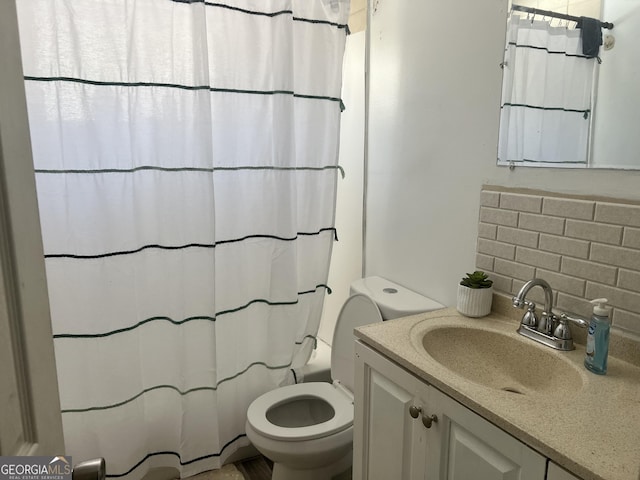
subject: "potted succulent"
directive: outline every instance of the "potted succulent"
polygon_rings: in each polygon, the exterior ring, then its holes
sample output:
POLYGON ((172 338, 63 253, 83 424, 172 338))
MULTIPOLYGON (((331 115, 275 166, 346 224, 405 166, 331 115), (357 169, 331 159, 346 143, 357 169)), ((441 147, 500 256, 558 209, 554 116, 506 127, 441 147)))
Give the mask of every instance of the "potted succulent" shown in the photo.
POLYGON ((470 317, 480 317, 488 315, 491 310, 493 291, 492 287, 493 283, 483 271, 476 271, 472 273, 468 273, 463 277, 458 286, 457 301, 457 310, 463 315, 470 317))

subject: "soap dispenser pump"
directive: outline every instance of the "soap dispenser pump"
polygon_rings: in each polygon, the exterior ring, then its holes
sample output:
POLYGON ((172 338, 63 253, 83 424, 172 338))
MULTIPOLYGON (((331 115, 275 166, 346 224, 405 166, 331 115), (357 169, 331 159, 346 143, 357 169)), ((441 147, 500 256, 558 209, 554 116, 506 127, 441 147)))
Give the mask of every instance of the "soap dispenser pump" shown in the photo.
POLYGON ((607 373, 607 362, 610 330, 609 309, 607 305, 608 300, 604 297, 590 301, 594 304, 593 313, 588 330, 586 349, 584 364, 587 369, 596 374, 603 375, 607 373))

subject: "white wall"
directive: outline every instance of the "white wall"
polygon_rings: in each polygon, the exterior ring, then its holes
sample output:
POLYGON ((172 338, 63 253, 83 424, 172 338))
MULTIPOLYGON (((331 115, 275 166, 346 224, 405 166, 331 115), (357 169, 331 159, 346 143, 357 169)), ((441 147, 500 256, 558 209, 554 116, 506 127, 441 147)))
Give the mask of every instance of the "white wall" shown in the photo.
POLYGON ((614 30, 603 30, 604 35, 613 35, 617 40, 613 49, 607 51, 601 48, 600 53, 603 63, 599 67, 599 73, 593 131, 593 164, 607 167, 612 165, 629 167, 640 164, 640 136, 637 129, 640 124, 640 77, 639 46, 636 36, 640 29, 640 3, 636 0, 605 0, 602 18, 606 21, 614 23, 614 30))
POLYGON ((496 166, 501 78, 501 63, 505 32, 507 0, 460 0, 455 2, 440 0, 378 0, 370 10, 369 168, 365 262, 367 275, 381 275, 448 305, 455 305, 456 286, 463 273, 474 268, 480 188, 482 184, 532 188, 558 192, 640 199, 640 172, 568 170, 518 167, 514 170, 496 166))
POLYGON ((364 81, 365 33, 361 31, 347 37, 343 71, 343 81, 342 98, 346 108, 341 117, 341 139, 339 164, 345 169, 346 177, 338 181, 336 224, 339 241, 334 243, 328 283, 334 292, 330 295, 325 295, 323 314, 318 335, 324 341, 331 344, 336 320, 342 305, 349 295, 349 286, 352 281, 362 276, 362 223, 363 201, 364 126, 364 108, 365 100, 364 81))

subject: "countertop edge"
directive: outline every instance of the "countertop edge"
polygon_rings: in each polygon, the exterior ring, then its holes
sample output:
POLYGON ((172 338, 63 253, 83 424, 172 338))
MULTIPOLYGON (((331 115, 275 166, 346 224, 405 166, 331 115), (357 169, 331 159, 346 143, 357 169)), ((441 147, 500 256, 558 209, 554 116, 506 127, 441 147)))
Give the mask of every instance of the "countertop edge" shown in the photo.
MULTIPOLYGON (((376 339, 376 335, 370 335, 368 331, 368 325, 355 330, 355 336, 364 343, 373 348, 409 372, 433 386, 511 435, 515 437, 544 456, 576 475, 586 480, 609 480, 596 472, 588 466, 579 464, 566 454, 549 445, 544 441, 478 402, 468 395, 441 379, 424 370, 376 339)), ((461 318, 454 308, 450 308, 427 314, 420 314, 384 322, 390 326, 395 322, 403 322, 403 330, 409 331, 416 325, 432 317, 443 318, 461 318)), ((513 319, 499 311, 492 313, 493 319, 510 324, 514 323, 513 319)), ((634 363, 630 366, 637 368, 634 363)))

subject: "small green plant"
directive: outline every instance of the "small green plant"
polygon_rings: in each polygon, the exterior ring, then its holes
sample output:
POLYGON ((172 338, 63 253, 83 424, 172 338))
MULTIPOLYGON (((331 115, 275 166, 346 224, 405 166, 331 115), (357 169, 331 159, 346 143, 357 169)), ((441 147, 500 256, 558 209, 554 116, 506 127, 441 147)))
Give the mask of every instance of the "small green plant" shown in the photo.
POLYGON ((469 288, 475 289, 479 289, 490 288, 493 283, 483 271, 474 271, 476 272, 466 274, 467 276, 462 278, 460 284, 469 288))

